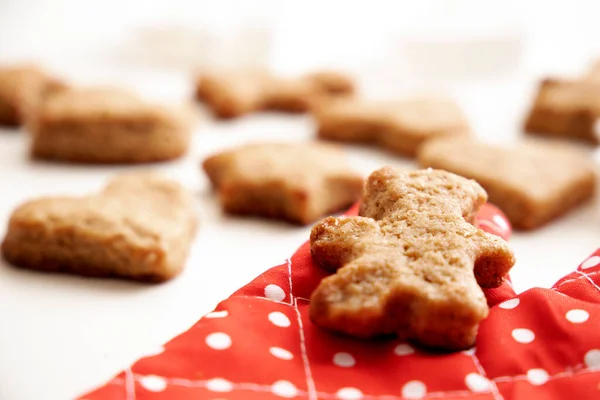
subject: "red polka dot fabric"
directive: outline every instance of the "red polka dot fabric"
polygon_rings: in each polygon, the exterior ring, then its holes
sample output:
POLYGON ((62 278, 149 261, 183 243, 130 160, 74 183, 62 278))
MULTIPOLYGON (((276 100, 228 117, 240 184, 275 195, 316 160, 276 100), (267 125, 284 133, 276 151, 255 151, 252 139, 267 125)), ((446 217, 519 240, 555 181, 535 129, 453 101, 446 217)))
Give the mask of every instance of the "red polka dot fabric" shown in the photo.
MULTIPOLYGON (((304 244, 287 262, 269 270, 219 304, 216 309, 199 320, 191 329, 164 345, 160 350, 141 359, 105 384, 80 398, 90 400, 175 400, 207 399, 218 400, 321 399, 357 400, 440 399, 600 399, 600 250, 589 257, 573 272, 559 281, 550 289, 533 289, 516 296, 509 283, 485 292, 491 309, 488 318, 481 324, 475 347, 466 351, 447 354, 429 352, 396 339, 359 340, 330 333, 312 324, 308 316, 309 296, 325 273, 312 263, 308 244, 304 244)), ((482 229, 506 238, 510 235, 510 228, 504 216, 493 206, 486 205, 478 217, 478 224, 482 229)))

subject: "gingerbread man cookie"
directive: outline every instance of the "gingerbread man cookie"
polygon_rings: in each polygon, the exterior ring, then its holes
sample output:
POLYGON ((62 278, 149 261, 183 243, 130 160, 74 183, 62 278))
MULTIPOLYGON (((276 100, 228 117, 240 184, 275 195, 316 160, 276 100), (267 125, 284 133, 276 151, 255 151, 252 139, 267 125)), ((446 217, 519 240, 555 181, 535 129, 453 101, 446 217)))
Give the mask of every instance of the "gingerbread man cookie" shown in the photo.
POLYGON ((406 172, 388 166, 372 173, 367 182, 365 193, 358 217, 325 218, 312 229, 310 241, 312 257, 316 264, 336 272, 322 281, 311 296, 310 315, 316 325, 358 337, 369 337, 394 333, 404 339, 414 340, 422 345, 452 350, 468 348, 474 343, 480 321, 488 316, 488 307, 481 287, 498 287, 516 260, 505 241, 472 225, 479 209, 486 201, 486 193, 476 182, 444 171, 431 169, 406 172))

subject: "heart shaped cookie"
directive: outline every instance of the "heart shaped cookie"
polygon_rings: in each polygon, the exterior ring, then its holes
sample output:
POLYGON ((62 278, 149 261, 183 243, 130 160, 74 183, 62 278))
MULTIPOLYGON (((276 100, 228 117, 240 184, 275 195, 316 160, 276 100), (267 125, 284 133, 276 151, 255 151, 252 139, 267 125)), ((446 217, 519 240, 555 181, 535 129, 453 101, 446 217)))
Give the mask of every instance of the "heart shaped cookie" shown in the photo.
POLYGON ((6 236, 2 244, 2 254, 7 261, 18 267, 57 272, 65 272, 88 276, 112 276, 143 281, 165 281, 174 277, 183 269, 186 257, 197 226, 197 222, 191 195, 177 183, 153 174, 136 173, 121 175, 113 179, 101 193, 84 197, 46 197, 27 202, 16 209, 10 219, 6 236))

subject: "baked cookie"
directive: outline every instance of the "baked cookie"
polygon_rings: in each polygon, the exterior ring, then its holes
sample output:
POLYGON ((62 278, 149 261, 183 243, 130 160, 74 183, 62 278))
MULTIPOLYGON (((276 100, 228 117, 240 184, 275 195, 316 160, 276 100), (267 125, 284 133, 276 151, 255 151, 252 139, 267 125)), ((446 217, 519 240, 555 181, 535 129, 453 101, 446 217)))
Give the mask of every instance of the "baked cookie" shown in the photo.
POLYGON ((429 142, 421 149, 418 159, 421 166, 443 169, 478 181, 485 189, 489 195, 490 201, 502 209, 516 229, 533 229, 541 226, 574 208, 579 204, 591 198, 594 192, 595 180, 594 165, 585 155, 569 146, 530 140, 515 146, 497 146, 463 138, 447 138, 429 142))
POLYGON ((323 280, 311 295, 310 316, 314 323, 325 328, 362 338, 395 333, 402 339, 413 340, 423 345, 452 350, 468 348, 474 344, 479 324, 489 314, 486 299, 480 287, 498 287, 516 260, 504 240, 481 230, 472 225, 479 209, 486 201, 486 193, 477 183, 447 172, 435 170, 403 171, 386 166, 369 175, 358 217, 326 218, 313 227, 310 238, 311 253, 315 264, 336 272, 323 280))
POLYGON ((600 59, 594 62, 588 71, 585 77, 586 81, 600 84, 600 59))
POLYGON ((26 118, 46 95, 52 91, 61 89, 66 86, 56 79, 51 77, 38 67, 33 65, 19 65, 0 68, 0 125, 15 126, 23 124, 26 118))
POLYGON ((207 104, 217 118, 234 118, 253 112, 270 110, 296 113, 308 111, 313 103, 325 98, 353 95, 355 88, 351 78, 340 73, 329 71, 317 72, 299 77, 279 77, 261 69, 245 70, 213 72, 205 73, 199 77, 196 89, 196 97, 207 104))
POLYGON ((304 76, 305 79, 318 86, 320 90, 332 95, 337 95, 346 96, 354 94, 355 90, 355 86, 351 77, 340 72, 323 70, 311 73, 304 76))
POLYGON ((186 153, 189 145, 192 119, 191 108, 179 107, 170 108, 148 103, 130 92, 107 88, 84 88, 63 90, 48 97, 39 108, 37 113, 28 126, 32 134, 31 154, 35 158, 41 159, 83 163, 143 163, 175 159, 186 153))
POLYGON ((242 146, 211 156, 204 161, 203 168, 212 184, 218 191, 221 203, 225 212, 233 214, 243 214, 277 218, 300 224, 308 224, 329 213, 339 211, 355 202, 360 195, 363 185, 363 178, 352 171, 343 152, 334 146, 309 143, 257 143, 242 146))
POLYGON ((597 121, 600 114, 600 85, 591 82, 553 79, 546 79, 541 82, 532 107, 526 119, 524 128, 527 133, 532 134, 558 138, 573 139, 595 144, 599 144, 597 121))
POLYGON ((392 102, 371 102, 364 100, 350 99, 321 103, 315 112, 318 128, 318 137, 322 139, 349 142, 374 143, 395 153, 407 156, 414 156, 422 144, 429 139, 442 136, 461 136, 469 134, 470 128, 460 108, 452 101, 440 98, 414 98, 416 99, 392 102))
POLYGON ((198 79, 196 87, 196 98, 206 104, 211 110, 216 117, 224 119, 238 117, 256 111, 260 109, 263 96, 263 88, 268 79, 268 74, 262 70, 245 70, 241 71, 209 72, 201 75, 198 79))
POLYGON ((47 197, 27 202, 16 209, 10 217, 7 234, 2 244, 2 254, 6 260, 17 267, 54 272, 65 272, 79 275, 105 277, 111 276, 143 281, 165 281, 179 274, 183 268, 197 225, 197 220, 191 195, 177 183, 153 174, 136 173, 122 175, 113 179, 101 193, 84 197, 47 197))

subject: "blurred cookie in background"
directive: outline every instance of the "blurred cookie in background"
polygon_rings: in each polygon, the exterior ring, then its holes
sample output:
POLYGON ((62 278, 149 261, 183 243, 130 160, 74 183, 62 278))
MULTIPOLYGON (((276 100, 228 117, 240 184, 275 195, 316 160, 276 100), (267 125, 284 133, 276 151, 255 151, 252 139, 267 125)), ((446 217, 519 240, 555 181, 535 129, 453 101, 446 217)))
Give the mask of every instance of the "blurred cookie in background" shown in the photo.
POLYGON ((352 99, 326 102, 322 102, 314 111, 318 127, 317 136, 322 139, 344 142, 352 142, 370 144, 375 144, 394 153, 405 156, 414 157, 421 145, 432 138, 450 136, 464 136, 470 134, 470 128, 466 118, 459 106, 451 100, 439 97, 416 97, 394 101, 371 101, 360 99, 352 99))
POLYGON ((514 228, 525 230, 538 228, 575 208, 593 197, 596 184, 595 164, 579 149, 568 144, 537 140, 529 140, 518 144, 502 146, 490 144, 468 138, 444 138, 428 142, 419 152, 418 161, 421 166, 445 170, 477 181, 488 193, 490 202, 496 205, 506 214, 514 228))
POLYGON ((143 281, 160 282, 172 279, 183 270, 198 224, 192 195, 177 182, 149 172, 138 172, 115 176, 101 192, 79 197, 58 196, 37 198, 26 202, 15 209, 11 214, 6 235, 1 245, 2 257, 16 267, 49 272, 61 272, 86 276, 113 277, 143 281))
POLYGON ((360 198, 363 187, 363 178, 351 168, 349 160, 341 149, 333 145, 314 143, 252 143, 237 147, 212 155, 205 160, 202 166, 211 183, 218 193, 223 210, 229 214, 244 215, 251 215, 284 220, 303 225, 307 225, 326 215, 344 210, 360 198))
POLYGON ((600 81, 549 78, 543 80, 540 84, 535 98, 527 117, 524 126, 525 131, 529 134, 584 142, 596 145, 600 144, 599 136, 600 132, 597 121, 600 116, 600 81))
POLYGON ((186 153, 189 146, 191 130, 194 119, 191 105, 169 106, 147 102, 136 94, 122 89, 103 87, 90 87, 63 90, 49 96, 40 106, 28 125, 32 135, 31 156, 38 159, 83 163, 139 163, 169 160, 180 157, 186 153))
POLYGON ((294 113, 301 113, 309 111, 314 103, 326 98, 331 98, 352 95, 356 89, 354 81, 350 76, 334 71, 320 71, 297 77, 291 77, 277 76, 264 69, 256 68, 250 68, 241 70, 227 70, 207 72, 200 75, 197 80, 196 95, 197 99, 207 105, 215 116, 222 119, 235 118, 249 113, 261 111, 274 111, 294 113))
POLYGON ((11 126, 19 126, 23 124, 28 116, 31 115, 45 96, 52 92, 67 87, 64 83, 50 75, 40 67, 34 64, 19 64, 21 65, 0 66, 0 125, 11 126))
POLYGON ((600 84, 600 59, 596 59, 598 60, 594 61, 588 70, 584 78, 586 81, 600 84))

